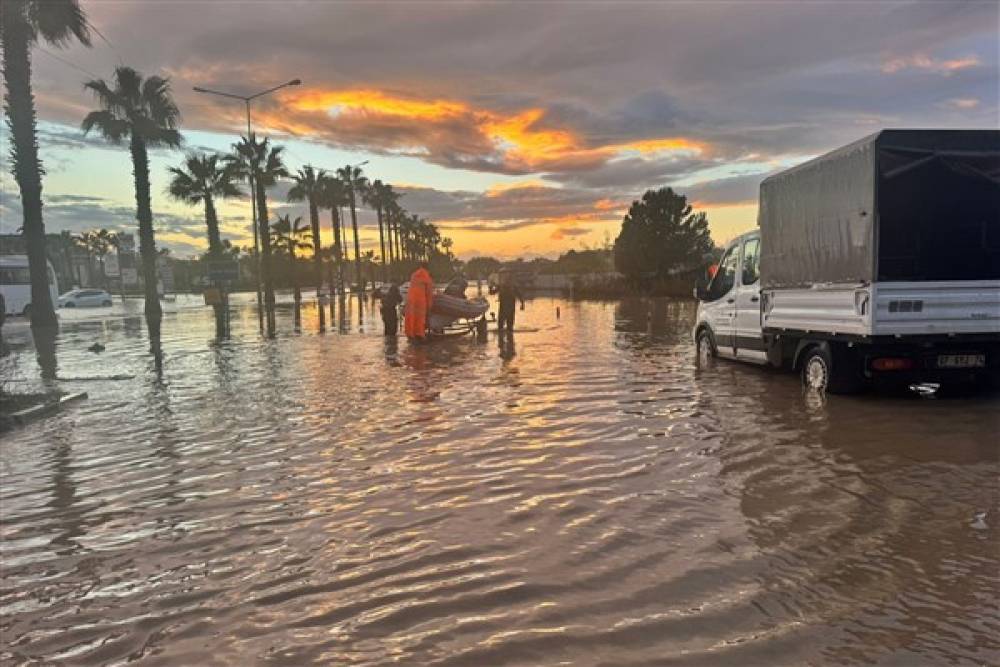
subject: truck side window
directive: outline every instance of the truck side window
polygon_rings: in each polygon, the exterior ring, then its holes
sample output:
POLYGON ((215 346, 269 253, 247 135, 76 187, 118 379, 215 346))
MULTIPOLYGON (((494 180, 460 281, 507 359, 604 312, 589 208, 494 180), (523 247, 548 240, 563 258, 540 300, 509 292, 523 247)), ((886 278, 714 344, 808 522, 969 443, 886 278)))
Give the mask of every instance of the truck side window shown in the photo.
POLYGON ((729 292, 734 287, 737 261, 737 251, 740 246, 733 246, 726 253, 720 262, 719 267, 711 285, 710 291, 712 298, 720 298, 729 292))
POLYGON ((754 238, 746 241, 743 245, 742 272, 741 279, 743 285, 754 285, 759 279, 760 238, 754 238))

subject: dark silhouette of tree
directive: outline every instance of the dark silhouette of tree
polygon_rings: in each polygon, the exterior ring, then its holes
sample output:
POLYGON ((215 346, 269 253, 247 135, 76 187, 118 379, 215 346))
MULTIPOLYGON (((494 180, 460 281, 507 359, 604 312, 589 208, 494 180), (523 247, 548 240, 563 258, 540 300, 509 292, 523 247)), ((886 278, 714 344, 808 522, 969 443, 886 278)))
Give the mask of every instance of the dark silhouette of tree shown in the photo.
POLYGON ((162 315, 157 288, 156 251, 150 189, 148 147, 179 147, 182 141, 178 128, 180 114, 171 94, 168 79, 156 76, 144 79, 140 73, 128 66, 120 66, 115 69, 114 87, 109 86, 104 80, 93 80, 84 85, 96 95, 100 109, 89 113, 83 120, 82 127, 85 133, 96 130, 111 143, 119 144, 127 138, 133 164, 139 235, 145 294, 145 316, 153 349, 158 352, 162 315))
POLYGON ((225 162, 219 155, 199 154, 192 154, 187 157, 183 166, 168 168, 173 177, 168 188, 169 195, 178 201, 193 205, 203 204, 209 245, 209 255, 222 255, 223 249, 215 203, 215 197, 226 198, 243 195, 235 183, 238 176, 232 165, 225 162))
POLYGON ((292 283, 294 296, 295 319, 296 325, 300 324, 301 293, 296 268, 296 249, 309 249, 312 245, 305 240, 312 240, 312 232, 309 226, 302 224, 302 217, 296 217, 294 221, 290 219, 290 215, 280 216, 277 221, 270 226, 275 245, 288 253, 290 278, 292 283))
MULTIPOLYGON (((287 195, 288 201, 307 201, 313 247, 314 273, 317 299, 321 293, 323 277, 322 266, 322 253, 319 220, 319 207, 322 202, 325 182, 329 177, 323 169, 317 170, 307 165, 291 177, 294 182, 287 195)), ((325 312, 323 308, 318 307, 320 332, 325 329, 325 312)), ((334 287, 331 283, 331 294, 334 287)))
POLYGON ((358 193, 363 193, 367 187, 367 180, 363 175, 362 169, 348 165, 337 170, 337 174, 346 187, 350 209, 354 241, 356 277, 360 293, 364 295, 365 287, 362 275, 361 259, 356 210, 356 197, 358 193))
MULTIPOLYGON (((345 235, 341 233, 343 228, 340 212, 342 207, 348 205, 349 201, 347 189, 342 180, 325 174, 321 186, 320 207, 331 209, 331 225, 333 232, 333 243, 331 261, 336 264, 338 289, 343 292, 343 268, 345 235)), ((331 293, 333 290, 333 284, 331 280, 331 293)))
POLYGON ((677 194, 670 187, 647 191, 640 200, 633 202, 623 221, 621 230, 614 244, 615 268, 635 284, 645 284, 665 277, 672 272, 701 262, 705 254, 712 250, 713 244, 709 234, 707 217, 704 212, 694 213, 685 196, 677 194))
POLYGON ((59 48, 69 45, 74 39, 90 47, 90 34, 85 14, 76 0, 1 0, 0 5, 0 41, 3 47, 3 72, 7 92, 5 110, 12 139, 10 153, 13 174, 20 190, 23 214, 22 232, 25 238, 31 286, 31 302, 30 317, 32 329, 57 327, 58 323, 49 289, 41 193, 43 171, 38 155, 35 109, 31 84, 31 49, 40 39, 59 48))
POLYGON ((249 135, 233 146, 234 153, 228 158, 239 176, 249 179, 252 173, 256 197, 258 220, 258 230, 261 246, 261 270, 264 287, 264 302, 268 337, 274 337, 276 328, 274 287, 266 192, 267 188, 274 186, 279 178, 283 178, 289 175, 283 163, 282 156, 283 148, 279 146, 272 147, 268 139, 258 141, 254 135, 249 135))
POLYGON ((492 274, 497 273, 503 266, 502 262, 496 258, 483 256, 478 256, 468 260, 465 265, 465 272, 471 277, 479 279, 487 278, 492 274))
MULTIPOLYGON (((218 219, 214 201, 215 197, 225 198, 239 196, 243 194, 234 182, 238 177, 234 167, 217 155, 201 154, 190 154, 182 167, 170 167, 169 172, 174 175, 168 187, 169 196, 179 201, 193 205, 203 204, 209 245, 207 256, 211 259, 222 259, 226 252, 221 238, 218 219)), ((217 335, 220 339, 226 335, 225 317, 227 305, 221 300, 213 306, 217 335)))
POLYGON ((388 280, 387 268, 386 239, 384 228, 384 213, 390 203, 396 195, 392 190, 391 186, 386 185, 379 180, 375 180, 364 189, 363 194, 364 201, 376 211, 379 229, 379 234, 383 280, 388 280))

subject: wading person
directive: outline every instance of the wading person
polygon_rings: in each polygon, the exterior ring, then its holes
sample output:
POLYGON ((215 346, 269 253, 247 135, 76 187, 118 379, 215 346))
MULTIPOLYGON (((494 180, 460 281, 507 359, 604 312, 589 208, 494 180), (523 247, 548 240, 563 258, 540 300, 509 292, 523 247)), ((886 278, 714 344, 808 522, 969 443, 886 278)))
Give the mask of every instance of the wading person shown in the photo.
POLYGON ((407 337, 411 339, 423 340, 426 335, 428 318, 433 299, 433 282, 427 268, 427 262, 421 262, 411 276, 407 296, 404 323, 404 330, 407 337))
POLYGON ((391 283, 387 289, 381 295, 381 313, 384 325, 384 332, 386 336, 395 336, 398 331, 398 305, 403 301, 398 287, 395 283, 391 283))
POLYGON ((501 271, 499 278, 498 297, 499 304, 498 309, 498 330, 501 335, 506 330, 509 334, 513 334, 517 299, 521 301, 521 309, 525 308, 523 296, 513 276, 510 272, 501 271))

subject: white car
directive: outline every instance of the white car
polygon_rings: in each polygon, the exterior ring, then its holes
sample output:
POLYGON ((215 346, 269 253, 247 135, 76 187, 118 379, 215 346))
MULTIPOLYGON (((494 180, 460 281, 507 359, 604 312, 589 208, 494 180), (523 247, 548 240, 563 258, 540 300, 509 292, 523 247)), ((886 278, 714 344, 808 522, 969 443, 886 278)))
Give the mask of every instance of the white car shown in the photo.
POLYGON ((62 308, 87 307, 108 307, 112 306, 112 296, 108 291, 97 289, 77 289, 66 293, 59 297, 58 302, 58 306, 62 308))

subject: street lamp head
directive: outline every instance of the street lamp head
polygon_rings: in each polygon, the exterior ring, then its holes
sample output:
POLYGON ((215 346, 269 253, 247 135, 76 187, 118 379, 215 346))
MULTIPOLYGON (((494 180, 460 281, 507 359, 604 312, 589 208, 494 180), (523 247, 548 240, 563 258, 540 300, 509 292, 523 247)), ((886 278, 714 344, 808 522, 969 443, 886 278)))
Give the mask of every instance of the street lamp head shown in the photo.
POLYGON ((196 86, 192 89, 196 92, 202 93, 209 92, 204 89, 200 87, 196 86))
POLYGON ((302 81, 300 81, 302 80, 297 78, 290 81, 285 85, 290 86, 294 86, 301 85, 302 81))

